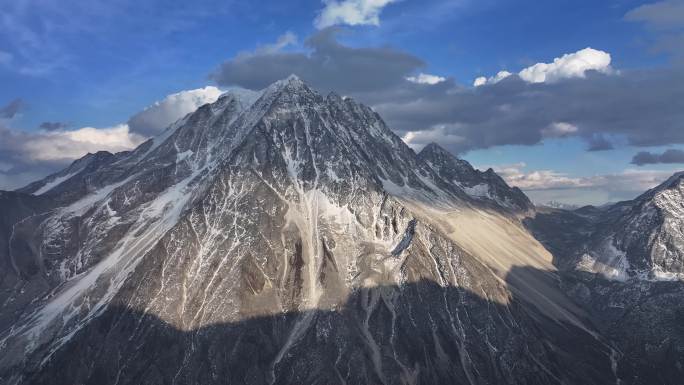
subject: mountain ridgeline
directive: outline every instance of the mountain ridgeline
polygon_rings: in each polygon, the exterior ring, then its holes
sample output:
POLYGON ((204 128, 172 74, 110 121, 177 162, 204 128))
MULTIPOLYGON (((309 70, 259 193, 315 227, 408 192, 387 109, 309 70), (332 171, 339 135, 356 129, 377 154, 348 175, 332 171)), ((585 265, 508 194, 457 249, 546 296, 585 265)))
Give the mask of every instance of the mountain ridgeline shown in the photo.
POLYGON ((592 212, 536 209, 520 189, 510 187, 492 169, 482 172, 433 143, 416 155, 370 107, 332 93, 324 97, 293 75, 258 92, 230 91, 170 126, 166 131, 129 152, 89 154, 66 169, 14 192, 0 192, 0 384, 676 384, 684 372, 682 261, 682 184, 674 181, 635 200, 592 212))

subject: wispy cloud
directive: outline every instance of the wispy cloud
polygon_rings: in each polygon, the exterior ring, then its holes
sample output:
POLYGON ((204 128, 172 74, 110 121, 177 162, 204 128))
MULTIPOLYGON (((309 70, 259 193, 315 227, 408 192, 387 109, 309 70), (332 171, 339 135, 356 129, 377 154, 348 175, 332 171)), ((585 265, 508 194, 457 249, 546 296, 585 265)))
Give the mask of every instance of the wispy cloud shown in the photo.
POLYGON ((666 0, 642 5, 632 10, 625 15, 626 20, 643 24, 656 33, 652 43, 653 51, 671 54, 675 61, 684 62, 684 0, 666 0))
POLYGON ((632 10, 626 14, 625 19, 632 21, 643 22, 653 27, 661 29, 680 29, 684 27, 684 1, 680 0, 666 0, 642 5, 632 10))
POLYGON ((74 130, 64 130, 40 133, 25 134, 17 137, 15 133, 14 141, 21 146, 22 151, 31 161, 70 161, 83 156, 89 152, 108 151, 113 153, 131 149, 143 142, 145 137, 131 132, 127 124, 121 124, 116 126, 105 128, 85 127, 74 130))
POLYGON ((425 84, 434 85, 445 81, 447 78, 430 74, 420 73, 415 76, 410 76, 406 78, 409 81, 418 84, 425 84))
POLYGON ((40 124, 39 128, 49 131, 60 130, 66 129, 68 126, 68 124, 61 122, 44 122, 40 124))
POLYGON ((314 23, 317 28, 321 29, 335 25, 379 25, 380 21, 379 16, 383 8, 398 0, 344 0, 340 1, 334 0, 324 0, 325 7, 321 10, 314 23))
POLYGON ((673 173, 672 171, 626 169, 621 173, 597 175, 586 177, 577 177, 552 170, 539 170, 525 171, 525 163, 511 165, 497 166, 493 167, 510 185, 518 187, 524 190, 550 190, 592 188, 605 188, 617 191, 642 192, 659 184, 673 173))
POLYGON ((104 128, 85 127, 73 130, 62 130, 35 132, 28 132, 0 126, 0 164, 5 165, 0 171, 0 189, 8 189, 17 188, 23 185, 64 167, 67 163, 83 156, 89 152, 106 151, 115 152, 132 149, 143 141, 144 137, 130 132, 129 127, 124 124, 112 127, 104 128))
POLYGON ((85 2, 77 0, 13 0, 0 2, 0 35, 4 51, 0 53, 0 64, 20 74, 35 77, 43 77, 60 70, 76 70, 87 61, 94 51, 107 50, 109 55, 115 55, 114 47, 120 42, 127 39, 139 46, 155 43, 155 48, 160 50, 159 39, 176 32, 188 29, 218 15, 226 14, 233 1, 200 0, 192 2, 152 0, 148 1, 122 0, 113 1, 93 0, 85 2))
POLYGON ((297 44, 298 40, 297 35, 290 31, 288 31, 283 34, 279 36, 275 42, 261 46, 257 48, 256 53, 265 54, 271 54, 279 52, 288 47, 297 44))
POLYGON ((189 113, 194 111, 203 104, 215 102, 221 94, 221 90, 213 86, 209 86, 202 88, 183 91, 166 96, 164 99, 155 102, 130 118, 127 125, 129 126, 132 132, 146 136, 150 136, 158 134, 172 123, 189 113))
POLYGON ((414 150, 419 151, 428 144, 434 142, 446 147, 450 147, 459 145, 467 139, 463 137, 449 132, 454 130, 454 128, 447 125, 443 124, 441 125, 437 125, 429 129, 416 131, 408 131, 402 136, 402 140, 414 150))
POLYGON ((23 108, 25 104, 22 99, 17 98, 8 103, 7 105, 0 107, 0 119, 11 119, 15 117, 23 108))
POLYGON ((4 51, 0 50, 0 65, 10 65, 13 59, 13 55, 11 53, 4 51))
POLYGON ((558 201, 576 204, 600 204, 612 201, 631 199, 656 186, 661 183, 673 174, 674 170, 656 170, 626 169, 619 173, 605 174, 600 174, 589 176, 575 176, 552 170, 527 170, 527 166, 524 162, 515 164, 492 166, 495 171, 504 178, 509 185, 521 188, 537 202, 558 201))

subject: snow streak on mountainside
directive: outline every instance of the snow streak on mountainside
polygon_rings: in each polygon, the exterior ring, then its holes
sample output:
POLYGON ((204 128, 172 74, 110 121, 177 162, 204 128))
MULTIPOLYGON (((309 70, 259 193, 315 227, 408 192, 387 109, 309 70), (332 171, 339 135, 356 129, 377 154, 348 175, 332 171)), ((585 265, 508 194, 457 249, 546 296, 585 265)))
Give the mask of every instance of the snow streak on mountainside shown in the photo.
POLYGON ((334 93, 323 97, 293 76, 256 94, 229 93, 175 123, 165 133, 128 153, 89 155, 63 171, 16 192, 0 204, 26 203, 2 235, 4 276, 0 284, 0 380, 7 384, 102 383, 399 384, 558 383, 601 384, 617 382, 613 360, 620 355, 596 332, 587 316, 560 292, 551 255, 527 233, 517 219, 534 208, 526 197, 490 171, 482 173, 433 144, 417 156, 370 108, 334 93))

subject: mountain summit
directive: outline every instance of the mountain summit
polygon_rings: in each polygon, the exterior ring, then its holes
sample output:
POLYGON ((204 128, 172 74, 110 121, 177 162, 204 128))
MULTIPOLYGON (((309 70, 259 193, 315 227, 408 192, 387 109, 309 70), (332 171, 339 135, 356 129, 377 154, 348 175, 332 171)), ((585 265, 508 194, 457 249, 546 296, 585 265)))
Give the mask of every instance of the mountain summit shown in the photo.
POLYGON ((552 256, 524 228, 518 218, 533 209, 528 199, 490 170, 482 173, 433 144, 416 155, 371 108, 333 93, 323 97, 293 75, 257 93, 233 91, 183 118, 130 153, 88 155, 65 170, 16 192, 0 194, 0 208, 13 210, 0 238, 1 254, 0 380, 4 383, 58 384, 221 383, 278 384, 311 383, 340 384, 615 383, 617 351, 596 332, 588 315, 572 303, 559 288, 552 256))
POLYGON ((456 157, 449 152, 433 142, 423 148, 418 157, 429 165, 443 179, 456 185, 474 199, 492 203, 499 206, 522 212, 529 212, 535 208, 529 199, 522 191, 515 187, 509 187, 503 179, 498 175, 491 168, 484 172, 477 170, 466 161, 456 157))

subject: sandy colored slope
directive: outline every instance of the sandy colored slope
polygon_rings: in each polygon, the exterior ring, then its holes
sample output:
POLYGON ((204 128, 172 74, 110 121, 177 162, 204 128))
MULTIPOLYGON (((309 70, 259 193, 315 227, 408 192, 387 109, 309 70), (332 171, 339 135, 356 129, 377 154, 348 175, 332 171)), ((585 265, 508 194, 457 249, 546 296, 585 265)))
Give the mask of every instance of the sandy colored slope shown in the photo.
POLYGON ((419 219, 432 224, 494 272, 500 279, 504 280, 516 296, 536 306, 540 311, 556 320, 570 322, 586 330, 581 318, 585 317, 582 311, 559 290, 557 272, 552 263, 552 255, 516 220, 494 212, 466 207, 433 207, 416 202, 403 200, 403 203, 411 209, 419 219))

